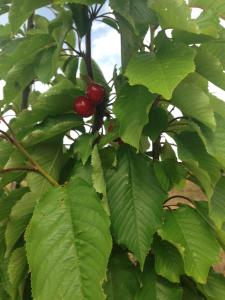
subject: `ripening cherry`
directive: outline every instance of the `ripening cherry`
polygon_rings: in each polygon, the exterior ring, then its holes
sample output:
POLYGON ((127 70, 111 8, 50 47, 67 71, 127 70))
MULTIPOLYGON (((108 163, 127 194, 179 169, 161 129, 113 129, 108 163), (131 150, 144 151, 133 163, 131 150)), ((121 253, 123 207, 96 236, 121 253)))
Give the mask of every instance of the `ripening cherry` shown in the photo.
POLYGON ((92 103, 87 97, 83 96, 80 96, 76 98, 73 105, 74 109, 74 111, 78 114, 83 117, 88 117, 92 116, 95 112, 96 108, 95 107, 92 103))
POLYGON ((104 86, 98 85, 100 84, 94 83, 93 82, 88 85, 86 94, 88 99, 95 105, 96 105, 100 104, 103 100, 105 95, 105 91, 103 87, 104 86))

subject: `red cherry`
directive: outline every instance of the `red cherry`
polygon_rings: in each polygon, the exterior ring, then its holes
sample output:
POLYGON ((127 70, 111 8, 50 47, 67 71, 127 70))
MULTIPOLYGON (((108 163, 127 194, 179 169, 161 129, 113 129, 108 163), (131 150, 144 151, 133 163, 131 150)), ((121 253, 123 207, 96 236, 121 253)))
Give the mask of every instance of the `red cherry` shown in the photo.
POLYGON ((84 96, 80 96, 76 98, 73 105, 74 107, 74 111, 80 115, 80 116, 84 117, 88 117, 92 116, 95 112, 96 108, 95 107, 88 98, 84 96))
POLYGON ((87 88, 87 92, 86 94, 88 98, 92 103, 96 105, 100 104, 103 100, 105 95, 105 91, 103 87, 103 86, 100 85, 96 83, 90 83, 87 88))

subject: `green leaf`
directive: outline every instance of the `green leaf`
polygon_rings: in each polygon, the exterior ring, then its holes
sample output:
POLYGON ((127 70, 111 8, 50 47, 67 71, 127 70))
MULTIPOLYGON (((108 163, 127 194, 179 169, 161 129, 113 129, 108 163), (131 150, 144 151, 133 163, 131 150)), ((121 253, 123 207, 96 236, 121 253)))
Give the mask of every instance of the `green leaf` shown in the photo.
POLYGON ((111 239, 109 229, 109 221, 99 202, 99 199, 93 189, 84 181, 80 179, 73 179, 67 186, 54 189, 46 194, 40 201, 36 207, 29 227, 26 236, 26 247, 31 273, 33 297, 41 300, 56 299, 97 299, 95 300, 105 299, 102 290, 101 285, 105 277, 106 269, 111 249, 111 239))
POLYGON ((39 55, 35 62, 35 73, 40 81, 44 83, 48 83, 55 74, 56 72, 56 68, 54 60, 55 60, 55 55, 57 50, 56 46, 53 46, 42 51, 39 55))
MULTIPOLYGON (((103 85, 107 92, 108 90, 109 92, 109 87, 101 70, 98 64, 92 59, 93 76, 95 81, 96 82, 102 85, 103 85)), ((80 65, 80 73, 84 78, 89 76, 88 75, 86 64, 84 59, 82 59, 80 65)))
POLYGON ((210 128, 215 129, 216 125, 213 109, 210 103, 210 99, 204 91, 196 85, 184 81, 178 86, 174 92, 171 102, 175 105, 181 110, 184 115, 195 119, 201 122, 210 128))
POLYGON ((220 164, 224 167, 225 167, 225 154, 224 150, 225 144, 225 121, 224 117, 223 117, 217 113, 215 113, 216 123, 216 128, 214 132, 212 132, 207 128, 201 126, 201 131, 200 133, 207 150, 209 154, 210 154, 217 159, 220 164))
POLYGON ((6 255, 8 255, 11 251, 23 233, 24 233, 32 215, 33 211, 34 208, 38 198, 38 195, 31 193, 26 193, 12 208, 9 217, 7 225, 5 234, 6 248, 6 255))
POLYGON ((12 299, 22 299, 17 297, 19 292, 20 286, 24 284, 26 275, 27 275, 28 269, 26 255, 24 247, 20 247, 13 251, 13 252, 9 259, 8 266, 8 270, 9 280, 11 285, 10 289, 10 293, 12 297, 12 299))
MULTIPOLYGON (((90 22, 88 14, 88 8, 86 5, 71 3, 68 4, 68 5, 72 12, 73 20, 75 22, 76 28, 81 38, 84 37, 90 28, 90 22)), ((71 0, 70 2, 72 2, 71 0)))
POLYGON ((86 163, 91 155, 92 150, 93 146, 93 143, 96 138, 96 136, 91 134, 82 134, 82 135, 78 137, 74 146, 74 153, 77 153, 83 164, 87 164, 86 163))
POLYGON ((12 4, 10 8, 9 19, 13 32, 16 33, 19 29, 23 22, 31 15, 34 10, 40 7, 48 5, 51 1, 49 0, 42 0, 34 1, 24 0, 20 0, 19 2, 16 0, 12 0, 12 4))
POLYGON ((56 84, 45 93, 41 94, 37 101, 33 106, 31 111, 24 111, 18 116, 13 125, 16 129, 30 126, 36 122, 41 121, 45 118, 49 116, 54 116, 69 112, 71 112, 73 107, 73 102, 76 97, 82 94, 82 92, 72 84, 72 82, 66 79, 62 79, 59 83, 56 84), (26 121, 29 120, 29 123, 26 121))
POLYGON ((170 29, 170 28, 182 30, 192 32, 198 32, 198 27, 195 23, 191 18, 191 10, 185 2, 186 1, 168 0, 151 0, 153 1, 148 1, 150 2, 150 6, 157 14, 157 16, 159 20, 160 25, 165 29, 170 29))
POLYGON ((1 222, 7 219, 13 206, 14 206, 16 202, 20 200, 21 198, 28 190, 27 188, 19 188, 21 189, 17 189, 10 192, 9 195, 4 195, 0 197, 0 222, 1 222))
POLYGON ((162 95, 166 99, 170 99, 175 88, 187 75, 195 70, 194 59, 195 51, 191 48, 181 44, 176 44, 168 43, 160 48, 156 53, 152 53, 138 54, 132 58, 127 67, 126 74, 129 79, 130 85, 140 84, 144 85, 148 88, 150 92, 155 93, 162 95))
POLYGON ((145 258, 150 248, 152 240, 154 234, 161 224, 163 212, 162 205, 167 195, 162 191, 156 178, 155 177, 153 167, 144 156, 135 153, 133 149, 123 146, 119 151, 117 159, 117 164, 116 168, 108 171, 106 180, 107 188, 107 193, 111 214, 112 228, 116 241, 120 244, 127 246, 128 249, 132 251, 139 261, 142 269, 144 264, 145 258))
POLYGON ((116 13, 116 19, 118 23, 120 32, 121 44, 121 53, 122 71, 124 72, 126 68, 128 63, 130 60, 132 56, 138 49, 141 45, 144 37, 136 35, 133 28, 127 20, 118 13, 116 13))
POLYGON ((136 269, 128 259, 128 257, 125 253, 117 251, 116 253, 113 253, 109 261, 108 269, 107 274, 107 280, 104 285, 104 289, 106 296, 106 300, 121 300, 119 299, 133 300, 136 293, 139 288, 139 283, 136 269))
POLYGON ((212 10, 206 10, 208 11, 203 11, 200 15, 195 21, 197 24, 201 33, 202 34, 211 36, 215 38, 218 38, 219 36, 220 24, 219 19, 212 10))
POLYGON ((195 209, 185 206, 173 211, 167 211, 164 224, 162 228, 158 230, 160 236, 165 240, 173 244, 178 250, 182 256, 184 261, 184 269, 186 274, 194 278, 194 280, 205 285, 207 279, 208 273, 211 265, 219 260, 219 246, 209 226, 198 214, 195 209))
POLYGON ((7 103, 11 103, 18 95, 22 95, 23 90, 25 89, 27 85, 31 83, 31 82, 35 76, 35 69, 36 57, 31 57, 33 58, 28 59, 25 61, 20 62, 16 64, 10 69, 6 78, 6 84, 4 88, 4 99, 7 103))
POLYGON ((132 0, 126 0, 122 1, 118 0, 110 0, 110 4, 111 8, 125 18, 134 29, 136 34, 142 34, 146 32, 148 28, 148 27, 152 20, 153 14, 148 6, 148 0, 138 0, 140 1, 132 0))
POLYGON ((166 280, 156 275, 154 268, 150 263, 146 264, 143 276, 143 283, 142 287, 135 297, 135 300, 149 300, 147 299, 156 300, 181 300, 182 298, 182 291, 181 287, 175 284, 173 284, 166 280))
POLYGON ((7 162, 8 161, 10 156, 14 150, 13 146, 8 141, 2 140, 0 142, 0 166, 1 168, 4 167, 4 166, 7 162))
POLYGON ((209 276, 206 285, 198 285, 198 287, 203 294, 204 294, 207 299, 208 300, 224 300, 225 294, 225 278, 221 274, 217 274, 215 273, 211 270, 209 274, 209 276))
POLYGON ((219 15, 225 18, 225 4, 223 0, 190 0, 189 3, 190 6, 197 7, 208 10, 212 10, 213 11, 219 15))
POLYGON ((110 19, 106 17, 102 19, 102 22, 114 29, 118 31, 119 33, 119 29, 117 21, 113 19, 110 19))
POLYGON ((180 281, 180 276, 184 274, 184 268, 182 258, 180 254, 176 248, 171 244, 166 241, 161 240, 160 238, 156 236, 153 243, 152 248, 155 258, 155 269, 157 274, 165 278, 171 282, 175 283, 179 283, 180 281))
POLYGON ((162 165, 164 168, 168 178, 170 179, 171 184, 170 188, 173 187, 178 187, 183 186, 183 184, 185 181, 187 174, 187 172, 185 168, 181 163, 177 162, 177 159, 171 158, 166 158, 162 163, 162 165))
POLYGON ((57 137, 62 136, 68 131, 74 128, 75 128, 79 127, 83 125, 83 121, 78 115, 72 114, 66 114, 53 118, 49 118, 43 121, 40 125, 36 125, 32 131, 21 140, 22 144, 26 147, 30 147, 40 143, 43 142, 50 140, 53 138, 57 137))
POLYGON ((106 195, 106 187, 103 169, 101 160, 97 145, 95 145, 92 152, 91 162, 92 166, 92 177, 93 185, 95 189, 98 193, 102 193, 105 197, 106 195))
POLYGON ((59 55, 63 45, 63 44, 67 34, 70 30, 72 27, 72 14, 70 10, 59 9, 59 13, 55 19, 53 19, 49 25, 49 30, 52 36, 56 42, 57 44, 57 49, 59 55))
POLYGON ((211 53, 208 49, 202 47, 198 49, 197 55, 195 60, 196 64, 196 71, 200 73, 203 76, 209 81, 221 88, 225 90, 225 75, 223 71, 224 69, 222 64, 218 58, 211 53), (207 61, 207 64, 204 63, 207 61))
POLYGON ((185 162, 191 161, 192 160, 198 163, 199 168, 200 168, 206 171, 209 175, 211 179, 212 185, 213 186, 215 185, 219 178, 221 173, 220 172, 220 165, 216 160, 216 159, 209 154, 207 152, 205 147, 203 143, 197 134, 198 133, 190 132, 183 132, 178 135, 175 135, 175 139, 178 147, 178 155, 181 160, 185 162))
POLYGON ((69 57, 69 58, 66 62, 63 68, 64 74, 65 72, 66 77, 74 83, 76 82, 76 76, 79 63, 79 59, 76 57, 69 57))
POLYGON ((222 65, 225 70, 225 44, 223 40, 220 42, 216 41, 218 40, 213 41, 215 40, 207 42, 202 45, 202 48, 207 50, 209 52, 214 56, 217 57, 222 64, 222 65))
MULTIPOLYGON (((57 181, 58 180, 62 164, 62 144, 61 140, 57 142, 53 142, 43 143, 31 149, 29 153, 32 157, 44 170, 46 172, 57 181)), ((48 190, 52 186, 50 182, 42 175, 37 173, 31 172, 27 176, 27 180, 29 187, 31 191, 40 195, 48 190)))
POLYGON ((213 190, 213 185, 211 181, 211 179, 208 173, 204 170, 200 168, 198 162, 191 160, 183 162, 183 164, 186 168, 194 177, 194 181, 198 180, 197 181, 197 183, 202 190, 204 192, 208 199, 212 196, 213 190))
POLYGON ((138 149, 139 149, 140 140, 143 128, 147 124, 148 120, 148 116, 150 108, 153 103, 155 96, 148 92, 147 88, 140 86, 133 86, 125 85, 120 91, 113 110, 116 116, 119 121, 119 134, 123 141, 129 144, 138 149))
POLYGON ((154 160, 153 162, 154 172, 156 177, 162 188, 165 192, 168 192, 170 188, 170 179, 167 174, 165 169, 163 163, 158 161, 159 160, 154 160))
POLYGON ((225 177, 222 176, 219 181, 215 187, 214 192, 211 199, 210 198, 209 207, 209 214, 212 219, 216 225, 220 230, 225 223, 225 177))
POLYGON ((144 134, 147 136, 149 136, 152 141, 155 141, 159 136, 168 126, 168 114, 164 108, 158 107, 153 106, 150 111, 149 118, 149 123, 145 126, 144 130, 144 134))

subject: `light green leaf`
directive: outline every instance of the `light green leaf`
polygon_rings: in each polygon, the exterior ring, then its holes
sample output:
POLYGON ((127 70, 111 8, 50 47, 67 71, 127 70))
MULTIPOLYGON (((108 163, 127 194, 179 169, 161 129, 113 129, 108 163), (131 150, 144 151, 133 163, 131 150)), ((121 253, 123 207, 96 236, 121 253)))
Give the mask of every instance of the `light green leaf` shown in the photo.
POLYGON ((26 147, 30 147, 45 141, 47 141, 53 138, 57 137, 62 136, 68 131, 74 128, 75 128, 79 127, 83 125, 83 121, 78 115, 72 114, 67 114, 52 118, 47 118, 49 119, 43 121, 40 125, 36 125, 32 131, 21 140, 22 144, 26 147))
MULTIPOLYGON (((92 59, 93 76, 95 81, 96 82, 104 86, 105 90, 108 91, 109 91, 109 87, 102 71, 97 63, 92 59)), ((85 76, 84 77, 88 76, 88 74, 85 61, 82 58, 80 65, 80 72, 81 76, 85 76)))
POLYGON ((209 81, 221 88, 225 90, 225 75, 223 71, 224 69, 222 64, 218 58, 212 54, 209 50, 204 47, 204 48, 201 47, 198 51, 195 61, 196 63, 196 71, 200 73, 203 76, 209 81), (207 60, 207 64, 205 63, 207 60))
POLYGON ((209 214, 212 219, 216 225, 220 230, 225 223, 225 177, 222 176, 219 181, 215 187, 214 192, 211 199, 210 198, 209 207, 209 214))
POLYGON ((7 162, 8 161, 10 156, 14 150, 13 146, 8 141, 2 140, 0 142, 0 166, 1 168, 4 167, 4 166, 7 162))
POLYGON ((217 159, 219 163, 223 166, 225 166, 225 150, 224 152, 225 146, 225 121, 224 117, 223 117, 217 113, 215 113, 216 123, 216 128, 214 132, 212 132, 207 128, 201 126, 201 138, 202 138, 208 152, 210 154, 217 159))
MULTIPOLYGON (((32 157, 49 175, 57 181, 58 180, 62 164, 62 142, 61 140, 57 142, 53 142, 43 143, 31 149, 29 152, 32 157)), ((29 187, 31 191, 40 195, 45 192, 52 187, 51 183, 44 177, 40 174, 36 173, 30 173, 26 176, 29 187)))
POLYGON ((184 115, 195 119, 201 122, 210 128, 215 129, 216 125, 213 109, 210 102, 210 99, 206 93, 200 88, 196 85, 183 81, 175 90, 171 102, 175 105, 181 110, 184 115))
POLYGON ((35 73, 40 81, 44 83, 48 83, 55 74, 56 72, 56 65, 54 61, 56 58, 56 53, 57 49, 56 46, 53 46, 42 51, 39 55, 35 62, 35 73))
POLYGON ((111 214, 112 228, 116 241, 120 244, 125 245, 128 249, 132 251, 139 261, 142 269, 144 264, 145 258, 150 248, 153 236, 153 235, 160 226, 162 221, 163 210, 162 208, 163 202, 166 198, 166 194, 161 189, 160 185, 155 177, 153 167, 144 156, 140 154, 136 154, 134 150, 124 146, 119 151, 117 159, 117 164, 116 168, 108 171, 106 180, 107 192, 111 214))
POLYGON ((198 33, 199 29, 197 25, 191 18, 191 11, 187 4, 182 0, 159 0, 161 1, 155 0, 149 0, 150 6, 157 14, 159 21, 160 25, 165 29, 171 28, 176 29, 198 33))
POLYGON ((22 95, 23 90, 25 89, 27 85, 31 83, 31 82, 35 76, 35 71, 36 57, 31 57, 33 58, 30 58, 25 61, 20 62, 16 64, 10 69, 6 78, 6 84, 4 88, 4 99, 8 104, 12 102, 18 95, 22 95))
POLYGON ((208 10, 212 10, 213 11, 222 17, 224 17, 225 19, 225 4, 223 0, 190 0, 189 3, 189 5, 193 7, 197 7, 208 10))
POLYGON ((31 15, 34 10, 40 7, 50 4, 51 0, 40 0, 36 1, 24 0, 16 1, 18 0, 12 0, 12 4, 10 8, 9 19, 10 23, 12 27, 13 32, 16 33, 19 29, 23 22, 31 15))
POLYGON ((102 193, 105 197, 106 195, 106 187, 103 169, 102 166, 102 164, 97 145, 95 145, 92 152, 91 162, 92 166, 92 177, 93 185, 95 189, 98 193, 102 193))
POLYGON ((167 211, 164 224, 162 228, 158 230, 160 236, 165 240, 173 244, 178 250, 182 256, 184 261, 184 270, 187 275, 193 277, 195 281, 204 284, 206 283, 209 270, 211 265, 219 260, 219 246, 208 224, 200 217, 196 210, 187 206, 185 207, 181 207, 175 211, 167 211))
POLYGON ((91 134, 82 134, 82 135, 78 137, 74 146, 74 153, 77 153, 83 164, 87 164, 86 163, 91 155, 92 150, 93 146, 93 143, 96 138, 96 136, 91 134))
POLYGON ((41 121, 48 116, 54 116, 69 112, 71 112, 73 108, 73 102, 76 97, 82 94, 82 93, 77 87, 72 84, 73 83, 65 78, 51 88, 45 93, 41 94, 37 101, 33 106, 31 111, 23 111, 17 118, 13 124, 15 128, 23 128, 29 126, 36 123, 36 122, 41 121), (26 121, 29 120, 29 122, 26 121))
POLYGON ((8 266, 8 270, 9 280, 11 285, 10 290, 10 292, 12 299, 22 299, 18 296, 20 285, 23 285, 26 278, 26 275, 28 271, 28 267, 27 262, 26 255, 24 247, 20 247, 13 251, 9 259, 8 266))
POLYGON ((219 19, 212 10, 206 10, 208 11, 203 11, 200 15, 195 21, 199 28, 201 34, 203 35, 207 35, 211 36, 215 38, 218 38, 219 36, 220 24, 219 19))
POLYGON ((21 199, 21 197, 29 190, 26 188, 19 188, 21 189, 17 189, 10 192, 9 195, 1 195, 0 198, 0 222, 1 222, 8 218, 9 215, 12 208, 15 204, 15 203, 21 199))
POLYGON ((140 1, 132 0, 126 0, 122 1, 118 0, 110 0, 110 5, 113 10, 118 13, 129 22, 132 26, 137 34, 142 34, 147 31, 149 24, 152 23, 153 14, 147 4, 148 4, 148 0, 138 0, 140 1))
POLYGON ((124 72, 126 68, 128 63, 130 60, 132 56, 138 49, 141 45, 143 40, 143 36, 140 36, 136 35, 133 28, 127 20, 118 13, 116 13, 116 19, 118 22, 120 32, 121 42, 121 53, 122 71, 124 72))
POLYGON ((140 86, 133 86, 125 85, 120 91, 119 95, 114 106, 113 110, 116 116, 119 121, 119 134, 123 141, 131 145, 137 149, 139 149, 140 140, 143 128, 148 122, 148 116, 150 108, 153 103, 155 96, 148 92, 147 88, 140 86))
POLYGON ((101 300, 105 299, 101 286, 105 277, 106 269, 111 249, 111 238, 109 228, 109 220, 99 202, 99 199, 93 189, 84 181, 80 179, 74 179, 67 186, 54 189, 47 193, 40 201, 36 207, 29 227, 26 236, 26 247, 31 273, 33 297, 40 300, 59 299, 69 300, 74 299, 101 300))
POLYGON ((106 296, 106 300, 121 300, 119 299, 133 300, 136 293, 139 288, 139 283, 137 273, 137 271, 130 261, 128 260, 128 256, 121 252, 117 252, 113 254, 110 259, 107 274, 107 280, 104 285, 104 289, 106 296))
POLYGON ((32 215, 33 211, 34 208, 38 198, 38 195, 31 193, 26 193, 12 208, 11 212, 10 213, 7 225, 5 234, 6 248, 6 255, 8 255, 11 251, 23 233, 24 233, 32 215))
POLYGON ((155 93, 162 95, 166 99, 170 99, 175 88, 187 75, 195 70, 194 59, 195 55, 195 51, 189 47, 181 44, 176 44, 168 43, 162 47, 155 53, 151 53, 139 54, 132 58, 129 63, 125 74, 129 79, 130 85, 140 84, 144 85, 148 88, 150 92, 155 93))
POLYGON ((176 248, 171 244, 166 241, 161 240, 157 235, 155 239, 152 246, 152 250, 154 254, 155 260, 155 269, 157 274, 165 278, 171 282, 175 283, 179 283, 180 281, 180 276, 184 274, 184 268, 182 258, 180 254, 176 248))
POLYGON ((135 297, 135 300, 149 300, 147 299, 156 300, 181 300, 182 298, 182 290, 180 286, 172 283, 156 275, 153 265, 148 263, 149 264, 146 264, 143 276, 143 283, 142 287, 135 297))
POLYGON ((199 167, 200 168, 206 171, 209 175, 211 179, 212 185, 213 186, 216 184, 219 178, 221 173, 220 170, 220 165, 216 160, 214 157, 207 153, 206 149, 203 143, 197 134, 198 133, 190 132, 183 132, 178 135, 175 135, 175 139, 178 147, 178 155, 181 160, 185 162, 192 160, 197 162, 199 167))
POLYGON ((211 269, 206 285, 198 285, 198 287, 203 294, 204 294, 207 299, 208 300, 224 300, 225 296, 225 279, 223 275, 214 273, 211 269))

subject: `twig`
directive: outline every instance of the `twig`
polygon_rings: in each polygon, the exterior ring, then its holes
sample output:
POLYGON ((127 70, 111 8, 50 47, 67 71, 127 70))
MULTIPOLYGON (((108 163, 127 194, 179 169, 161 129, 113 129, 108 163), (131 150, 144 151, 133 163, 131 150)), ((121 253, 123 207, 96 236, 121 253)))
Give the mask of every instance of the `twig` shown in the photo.
POLYGON ((12 129, 6 121, 1 117, 1 119, 7 126, 11 134, 11 136, 9 133, 5 132, 2 130, 0 130, 0 134, 1 132, 7 139, 10 142, 15 146, 24 157, 26 157, 33 167, 43 176, 54 186, 59 186, 58 182, 45 171, 32 157, 22 145, 16 138, 14 133, 12 129))
POLYGON ((26 171, 33 172, 38 172, 38 170, 33 167, 34 168, 29 167, 31 168, 27 167, 13 167, 15 168, 10 168, 4 169, 0 168, 0 173, 1 173, 5 174, 3 173, 16 172, 24 171, 28 172, 26 171))

